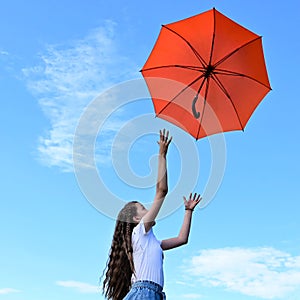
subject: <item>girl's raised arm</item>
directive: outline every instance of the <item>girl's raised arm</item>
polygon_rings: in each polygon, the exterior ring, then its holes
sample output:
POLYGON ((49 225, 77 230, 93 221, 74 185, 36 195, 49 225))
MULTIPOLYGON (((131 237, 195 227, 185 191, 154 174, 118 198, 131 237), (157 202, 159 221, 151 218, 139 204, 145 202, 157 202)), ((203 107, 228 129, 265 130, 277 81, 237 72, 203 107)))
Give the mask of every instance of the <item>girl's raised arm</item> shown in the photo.
POLYGON ((172 137, 169 137, 169 130, 168 132, 164 128, 162 132, 160 129, 160 140, 157 142, 159 146, 158 165, 158 172, 156 188, 156 192, 152 206, 143 218, 146 231, 149 231, 153 225, 156 217, 160 209, 167 194, 168 190, 167 169, 167 165, 166 158, 169 145, 172 140, 172 137))
POLYGON ((195 192, 193 196, 191 192, 188 200, 184 197, 183 197, 185 208, 185 213, 183 223, 178 236, 170 239, 162 240, 161 245, 162 250, 167 250, 175 248, 185 244, 187 244, 190 231, 192 215, 194 209, 202 199, 200 195, 196 193, 195 192))

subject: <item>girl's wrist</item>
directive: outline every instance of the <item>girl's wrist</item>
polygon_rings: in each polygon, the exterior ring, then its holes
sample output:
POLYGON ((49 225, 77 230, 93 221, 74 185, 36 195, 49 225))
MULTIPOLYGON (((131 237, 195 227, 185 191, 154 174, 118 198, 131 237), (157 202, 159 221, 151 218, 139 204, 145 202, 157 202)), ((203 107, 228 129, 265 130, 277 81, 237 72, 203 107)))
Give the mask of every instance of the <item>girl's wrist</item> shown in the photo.
POLYGON ((195 209, 185 207, 185 210, 189 210, 193 212, 194 210, 195 209))

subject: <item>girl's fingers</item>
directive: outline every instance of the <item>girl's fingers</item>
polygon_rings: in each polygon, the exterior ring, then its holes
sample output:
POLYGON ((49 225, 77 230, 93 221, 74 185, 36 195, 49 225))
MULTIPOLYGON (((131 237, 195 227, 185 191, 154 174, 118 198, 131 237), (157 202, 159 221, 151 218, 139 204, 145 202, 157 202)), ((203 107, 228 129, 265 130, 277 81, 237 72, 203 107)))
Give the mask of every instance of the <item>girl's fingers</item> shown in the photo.
POLYGON ((166 146, 168 146, 172 140, 172 138, 173 137, 169 136, 169 131, 165 129, 161 130, 159 130, 160 138, 160 142, 165 142, 166 144, 166 146))
POLYGON ((200 201, 202 199, 200 194, 194 193, 195 194, 191 193, 190 192, 189 199, 189 200, 194 201, 200 201))
POLYGON ((198 197, 198 194, 196 193, 194 193, 193 198, 193 199, 191 200, 196 201, 198 197))
POLYGON ((188 207, 189 203, 188 205, 189 201, 184 197, 184 206, 187 207, 188 207))

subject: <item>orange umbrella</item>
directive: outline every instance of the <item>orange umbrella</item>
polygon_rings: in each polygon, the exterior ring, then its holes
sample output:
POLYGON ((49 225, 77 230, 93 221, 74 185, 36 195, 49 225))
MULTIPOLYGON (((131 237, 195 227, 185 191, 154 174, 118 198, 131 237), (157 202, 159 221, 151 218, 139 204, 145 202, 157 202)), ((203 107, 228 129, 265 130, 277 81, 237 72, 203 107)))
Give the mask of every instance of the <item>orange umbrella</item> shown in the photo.
POLYGON ((197 139, 220 132, 244 129, 250 117, 260 102, 271 89, 265 64, 261 37, 236 23, 213 8, 213 9, 189 18, 163 26, 152 51, 141 72, 144 77, 151 95, 156 115, 175 124, 188 132, 197 139))

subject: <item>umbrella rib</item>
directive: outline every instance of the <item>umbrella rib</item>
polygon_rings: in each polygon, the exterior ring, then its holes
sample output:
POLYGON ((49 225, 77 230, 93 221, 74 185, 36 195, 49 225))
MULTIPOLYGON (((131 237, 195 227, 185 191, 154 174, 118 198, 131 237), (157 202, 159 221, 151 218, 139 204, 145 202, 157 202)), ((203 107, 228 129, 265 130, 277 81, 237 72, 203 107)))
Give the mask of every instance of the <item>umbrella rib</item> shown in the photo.
MULTIPOLYGON (((197 135, 197 140, 202 126, 202 122, 204 114, 204 113, 206 106, 206 99, 207 99, 209 84, 211 75, 206 77, 207 81, 206 87, 205 91, 204 102, 202 110, 201 117, 199 124, 197 135)), ((211 48, 209 62, 208 66, 211 66, 212 59, 214 47, 215 39, 216 20, 215 15, 215 8, 213 8, 214 18, 213 32, 211 48)), ((205 78, 202 84, 203 85, 205 81, 205 78)))
POLYGON ((262 38, 263 37, 259 36, 250 41, 242 45, 231 52, 224 57, 214 64, 214 67, 216 67, 222 63, 238 51, 243 48, 255 41, 262 38))
POLYGON ((202 74, 199 76, 194 80, 186 86, 176 95, 158 112, 156 113, 156 117, 157 116, 163 112, 171 103, 187 89, 192 85, 203 77, 204 77, 204 74, 202 74))
POLYGON ((175 31, 171 29, 165 25, 161 25, 166 29, 167 29, 172 32, 178 36, 187 43, 187 44, 191 49, 202 65, 204 69, 206 65, 206 64, 205 60, 202 57, 198 52, 191 44, 188 40, 187 40, 181 35, 175 31))
POLYGON ((209 65, 211 65, 212 58, 213 54, 215 39, 216 22, 215 12, 215 8, 213 8, 213 12, 214 16, 213 21, 214 19, 213 32, 212 41, 210 54, 209 65))
POLYGON ((182 68, 191 70, 196 71, 204 71, 205 69, 201 67, 194 66, 182 65, 175 64, 173 65, 167 65, 159 66, 148 68, 142 69, 141 72, 153 70, 157 69, 166 68, 182 68))
POLYGON ((238 113, 235 105, 230 95, 222 83, 219 79, 214 73, 212 77, 212 78, 215 82, 217 85, 225 95, 230 101, 232 106, 233 107, 239 122, 242 130, 244 131, 244 126, 243 126, 238 113))
MULTIPOLYGON (((208 92, 209 84, 210 77, 205 77, 203 83, 201 84, 201 88, 202 87, 205 81, 206 78, 207 80, 207 82, 205 91, 204 102, 202 110, 201 117, 199 124, 197 135, 197 139, 196 137, 197 140, 201 129, 202 122, 204 114, 204 112, 206 105, 206 100, 208 92)), ((199 91, 200 93, 200 88, 199 91)))
POLYGON ((232 71, 220 69, 215 69, 214 72, 214 74, 227 75, 231 76, 244 77, 254 81, 270 89, 271 89, 271 87, 254 78, 250 76, 245 74, 232 71))

